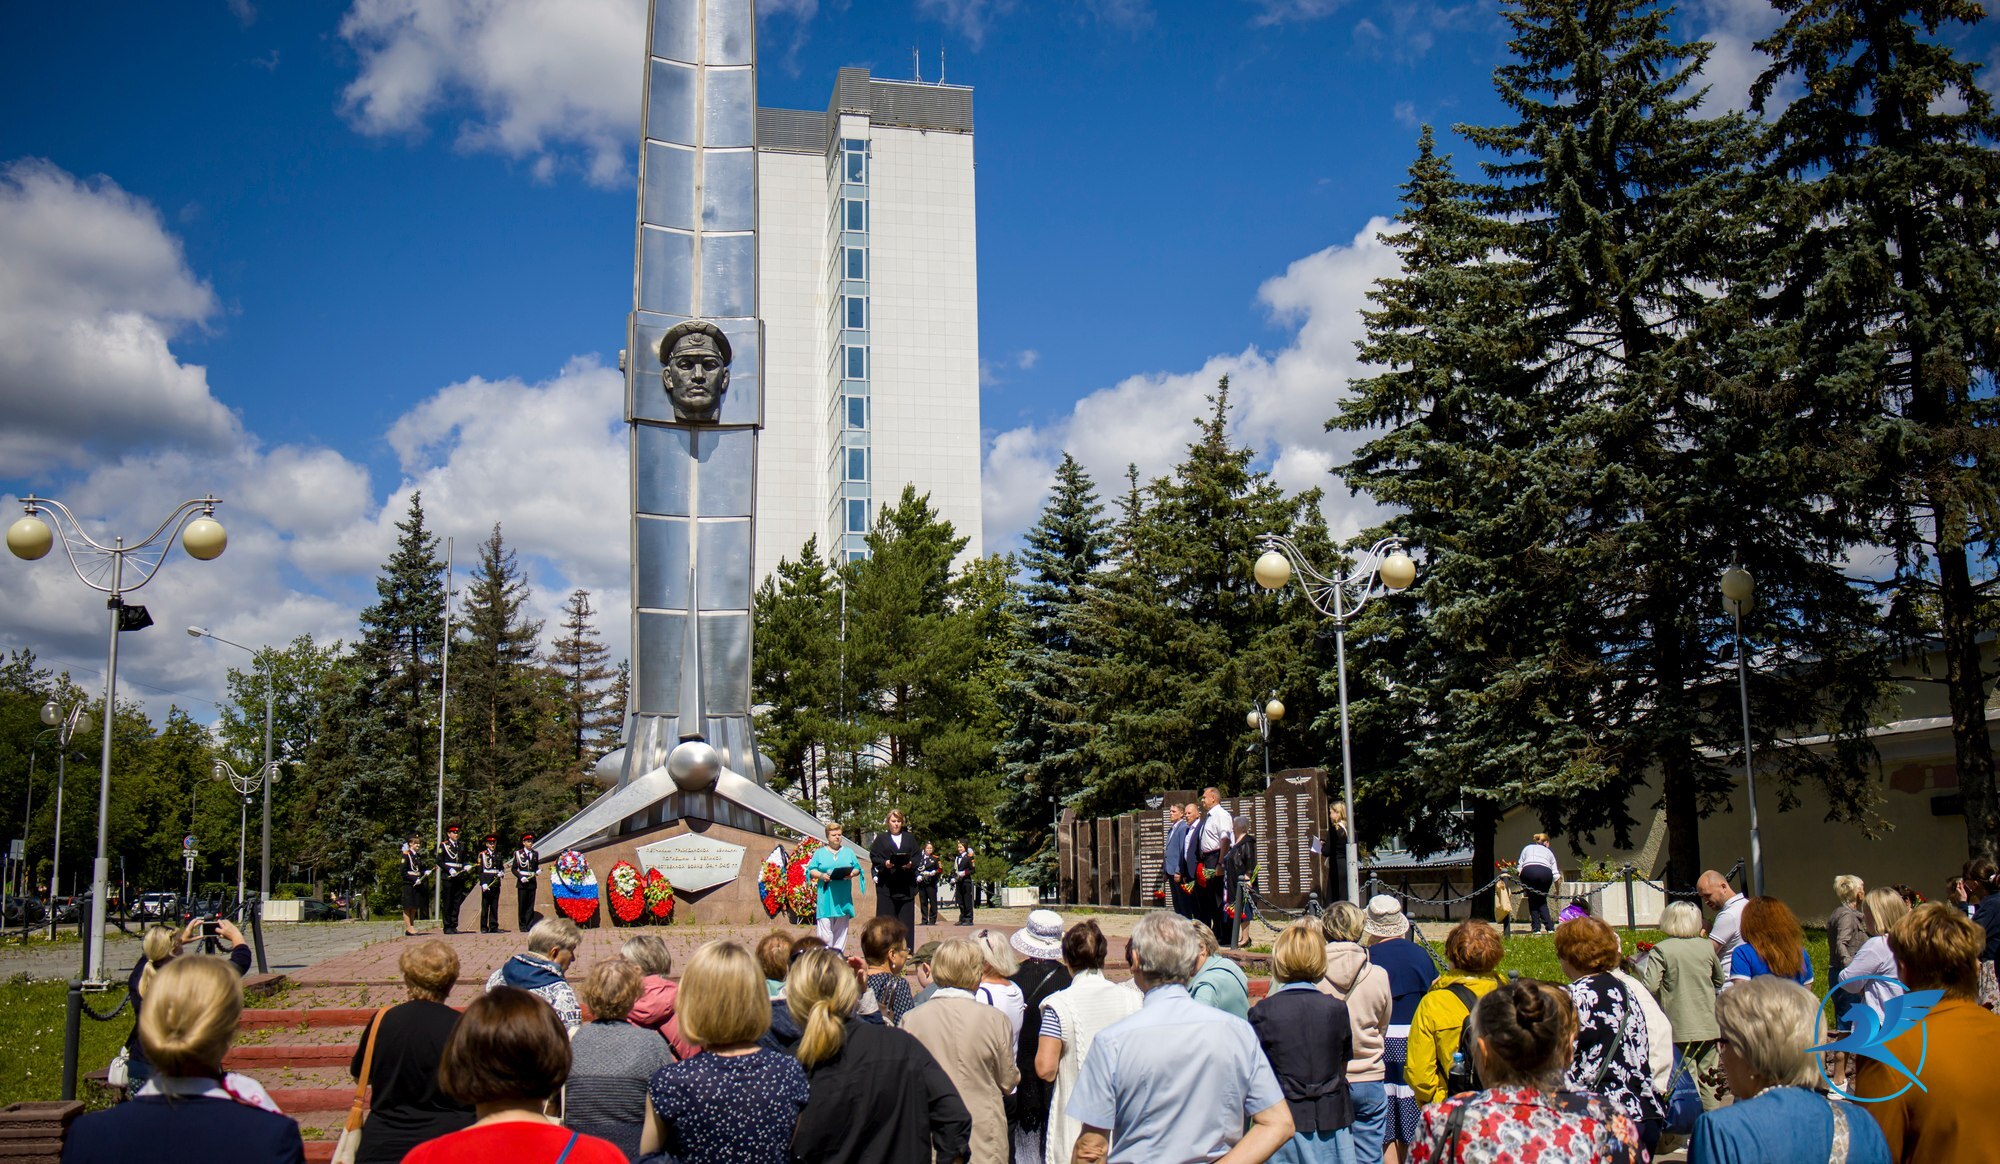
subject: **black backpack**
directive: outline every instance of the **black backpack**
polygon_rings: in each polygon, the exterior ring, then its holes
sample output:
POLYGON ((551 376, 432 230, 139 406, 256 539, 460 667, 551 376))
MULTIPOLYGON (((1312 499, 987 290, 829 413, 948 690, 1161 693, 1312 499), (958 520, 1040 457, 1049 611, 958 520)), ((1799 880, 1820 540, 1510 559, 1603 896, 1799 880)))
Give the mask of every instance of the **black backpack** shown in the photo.
POLYGON ((1482 1086, 1475 1062, 1475 1048, 1471 1025, 1471 1014, 1478 997, 1463 984, 1453 983, 1446 986, 1466 1008, 1467 1016, 1462 1022, 1459 1034, 1458 1051, 1448 1069, 1445 1078, 1447 1095, 1454 1095, 1469 1091, 1481 1090, 1482 1086))

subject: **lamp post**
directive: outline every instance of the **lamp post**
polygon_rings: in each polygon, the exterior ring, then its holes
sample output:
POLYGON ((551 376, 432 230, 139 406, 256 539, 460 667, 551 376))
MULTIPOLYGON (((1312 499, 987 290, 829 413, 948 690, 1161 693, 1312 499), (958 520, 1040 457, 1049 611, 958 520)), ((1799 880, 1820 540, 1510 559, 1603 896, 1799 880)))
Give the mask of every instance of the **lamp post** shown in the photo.
POLYGON ((1754 896, 1765 896, 1764 868, 1762 858, 1747 687, 1747 662, 1744 651, 1742 629, 1743 615, 1754 607, 1754 577, 1740 566, 1733 566, 1722 574, 1719 582, 1724 608, 1733 618, 1744 752, 1744 763, 1749 811, 1751 879, 1754 896))
MULTIPOLYGON (((271 787, 276 781, 273 750, 273 716, 275 676, 271 668, 258 659, 258 652, 252 648, 220 637, 203 627, 189 626, 185 631, 190 637, 205 638, 246 651, 262 668, 265 699, 263 742, 263 770, 270 773, 270 779, 261 781, 263 788, 260 852, 259 911, 270 896, 271 851, 270 847, 272 814, 271 787)), ((238 900, 242 901, 244 886, 239 875, 238 900)), ((226 763, 218 760, 218 766, 227 767, 226 763)))
POLYGON ((10 552, 30 562, 48 554, 58 532, 74 573, 85 585, 108 596, 106 605, 110 612, 101 755, 97 845, 92 874, 92 894, 87 977, 93 983, 104 983, 103 934, 108 892, 108 822, 113 732, 110 720, 114 709, 119 632, 140 629, 152 623, 143 606, 125 606, 124 594, 141 588, 155 576, 171 549, 171 538, 176 533, 189 556, 206 562, 219 556, 227 546, 226 531, 211 516, 219 500, 212 495, 182 503, 144 539, 130 546, 121 535, 108 546, 90 538, 73 512, 64 503, 30 494, 21 500, 27 515, 10 525, 5 538, 10 552), (44 511, 55 516, 54 528, 41 518, 44 511), (138 580, 127 582, 128 564, 138 580))
POLYGON ((1272 725, 1281 720, 1287 710, 1277 697, 1277 692, 1273 689, 1267 702, 1261 706, 1253 705, 1245 717, 1248 726, 1259 733, 1264 755, 1264 765, 1267 789, 1271 783, 1270 741, 1272 725))
MULTIPOLYGON (((246 887, 245 866, 245 852, 247 841, 247 815, 250 802, 261 785, 265 793, 265 805, 268 813, 269 787, 278 780, 276 764, 269 760, 261 767, 246 773, 238 773, 227 760, 217 758, 213 763, 212 778, 218 781, 227 780, 238 795, 241 802, 239 833, 239 870, 237 896, 239 904, 243 901, 246 887)), ((266 859, 265 878, 268 884, 268 815, 267 828, 264 838, 266 859)))
POLYGON ((79 700, 67 710, 55 701, 46 702, 39 716, 58 736, 58 766, 59 772, 54 817, 50 890, 49 927, 50 939, 55 937, 56 919, 53 899, 60 893, 60 848, 67 751, 75 734, 88 734, 95 726, 93 717, 88 713, 86 700, 79 700))
POLYGON ((1254 576, 1261 588, 1279 590, 1297 575, 1303 593, 1316 610, 1332 619, 1336 631, 1337 669, 1341 732, 1343 800, 1347 824, 1346 853, 1347 899, 1359 905, 1358 820, 1354 809, 1350 733, 1344 644, 1347 621, 1377 595, 1376 580, 1389 591, 1401 591, 1415 582, 1416 566, 1399 537, 1381 538, 1362 555, 1367 568, 1358 565, 1346 574, 1326 574, 1314 568, 1290 539, 1273 533, 1260 538, 1264 551, 1254 564, 1254 576))

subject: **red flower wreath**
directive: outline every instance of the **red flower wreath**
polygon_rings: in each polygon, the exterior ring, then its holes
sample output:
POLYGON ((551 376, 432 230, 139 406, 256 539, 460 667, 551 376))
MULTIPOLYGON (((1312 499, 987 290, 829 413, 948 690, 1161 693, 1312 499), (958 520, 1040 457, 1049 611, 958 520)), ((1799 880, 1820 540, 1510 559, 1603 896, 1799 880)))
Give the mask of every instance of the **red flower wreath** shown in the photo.
POLYGON ((620 860, 612 866, 607 879, 607 889, 611 911, 617 922, 631 924, 639 920, 645 909, 644 886, 639 870, 630 861, 620 860))
POLYGON ((775 918, 784 907, 787 891, 787 862, 782 846, 775 846, 761 868, 758 886, 760 903, 766 911, 768 917, 775 918))
POLYGON ((805 870, 814 853, 824 845, 816 839, 808 837, 794 849, 787 869, 785 907, 797 923, 803 924, 817 920, 817 890, 808 881, 805 870))
POLYGON ((657 921, 670 923, 675 907, 675 891, 669 880, 660 869, 653 869, 648 873, 644 889, 644 900, 647 912, 657 921))

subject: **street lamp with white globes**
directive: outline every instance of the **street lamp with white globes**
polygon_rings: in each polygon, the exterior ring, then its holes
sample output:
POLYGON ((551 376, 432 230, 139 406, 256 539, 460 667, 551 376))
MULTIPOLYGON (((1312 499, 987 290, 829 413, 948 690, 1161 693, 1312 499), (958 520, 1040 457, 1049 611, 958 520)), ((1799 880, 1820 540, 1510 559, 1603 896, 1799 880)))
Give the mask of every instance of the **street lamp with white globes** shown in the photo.
MULTIPOLYGON (((87 586, 108 596, 106 606, 110 611, 101 754, 97 849, 93 867, 91 911, 86 976, 92 984, 104 984, 104 929, 108 892, 108 835, 109 801, 119 632, 152 625, 145 607, 125 605, 124 595, 149 583, 168 556, 175 534, 189 557, 208 562, 221 555, 228 544, 225 530, 212 516, 220 500, 211 495, 183 502, 144 539, 129 546, 121 535, 107 545, 90 538, 73 511, 59 501, 30 494, 21 499, 26 515, 9 526, 5 542, 15 556, 32 561, 45 557, 59 536, 74 573, 87 586), (42 517, 45 512, 55 518, 53 525, 42 517), (128 569, 137 580, 128 582, 128 569)), ((72 1064, 65 1062, 66 1098, 73 1097, 72 1064)))
POLYGON ((1742 616, 1754 607, 1754 577, 1740 566, 1732 566, 1722 574, 1719 584, 1725 610, 1733 615, 1735 646, 1743 734, 1744 762, 1749 813, 1751 878, 1754 895, 1762 898, 1765 888, 1758 815, 1758 805, 1754 772, 1747 686, 1747 663, 1743 645, 1742 616))
MULTIPOLYGON (((278 780, 273 748, 273 719, 275 676, 268 666, 262 666, 265 699, 263 739, 262 816, 260 851, 260 894, 257 907, 259 911, 269 899, 271 884, 271 864, 272 786, 278 780)), ((188 626, 185 631, 190 637, 207 639, 245 651, 251 655, 254 663, 261 663, 255 649, 221 637, 201 626, 188 626)), ((244 888, 239 860, 238 901, 242 901, 244 888)), ((266 972, 266 968, 260 964, 259 972, 266 972)), ((227 767, 225 762, 217 761, 223 767, 227 767)), ((222 778, 219 769, 216 778, 222 778)))
POLYGON ((1358 825, 1354 805, 1348 701, 1345 667, 1345 630, 1347 621, 1379 593, 1376 582, 1389 591, 1403 591, 1415 582, 1417 570, 1400 537, 1382 538, 1362 554, 1360 563, 1346 574, 1326 574, 1313 567, 1289 537, 1267 533, 1259 539, 1264 551, 1252 567, 1256 582, 1266 590, 1278 590, 1297 577, 1302 591, 1314 608, 1333 620, 1336 636, 1336 654, 1342 749, 1343 800, 1346 820, 1347 899, 1359 905, 1358 825))
POLYGON ((40 711, 40 720, 56 732, 59 746, 58 759, 58 786, 54 811, 52 868, 50 882, 51 907, 49 911, 49 929, 51 940, 55 936, 56 911, 53 907, 53 898, 60 894, 60 848, 67 752, 74 737, 79 734, 87 735, 96 725, 85 700, 79 700, 67 710, 54 700, 46 703, 40 711))
POLYGON ((1267 789, 1271 779, 1270 742, 1272 725, 1282 720, 1286 710, 1282 702, 1278 700, 1276 691, 1272 691, 1267 703, 1260 706, 1253 705, 1245 717, 1247 725, 1259 733, 1264 755, 1264 764, 1267 789))

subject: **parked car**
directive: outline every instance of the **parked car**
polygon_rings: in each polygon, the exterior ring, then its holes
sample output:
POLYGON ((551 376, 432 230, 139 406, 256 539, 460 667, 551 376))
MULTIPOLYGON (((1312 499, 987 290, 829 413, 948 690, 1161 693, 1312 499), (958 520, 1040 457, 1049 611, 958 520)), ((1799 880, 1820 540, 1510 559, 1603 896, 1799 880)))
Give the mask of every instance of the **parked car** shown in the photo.
POLYGON ((59 923, 73 923, 79 920, 81 910, 89 908, 90 895, 65 895, 54 898, 51 903, 55 921, 59 923))
POLYGON ((137 900, 135 912, 140 917, 172 920, 180 916, 180 894, 168 891, 157 891, 141 895, 137 900))
POLYGON ((321 900, 313 899, 301 899, 303 921, 331 921, 346 920, 349 915, 345 910, 321 900))

